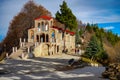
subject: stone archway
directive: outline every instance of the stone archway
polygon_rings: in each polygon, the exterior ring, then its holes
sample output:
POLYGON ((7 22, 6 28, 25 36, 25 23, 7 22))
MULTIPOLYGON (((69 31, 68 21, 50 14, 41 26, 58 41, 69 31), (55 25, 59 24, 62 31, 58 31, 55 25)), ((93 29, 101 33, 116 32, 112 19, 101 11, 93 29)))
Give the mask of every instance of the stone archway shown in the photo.
POLYGON ((41 25, 42 27, 42 31, 46 30, 44 29, 45 25, 44 27, 44 23, 43 21, 41 25))
POLYGON ((45 24, 45 30, 48 31, 49 29, 49 23, 47 21, 45 24))
POLYGON ((55 30, 52 30, 51 35, 51 42, 55 42, 55 30))
POLYGON ((37 34, 36 37, 37 42, 39 42, 39 36, 37 34))
POLYGON ((40 35, 40 42, 45 42, 45 34, 44 33, 40 35))
POLYGON ((50 35, 46 34, 46 42, 49 42, 49 36, 50 35))
POLYGON ((34 31, 32 30, 30 31, 31 35, 31 39, 34 39, 34 31))
POLYGON ((54 54, 56 54, 56 45, 54 45, 54 54))
POLYGON ((59 51, 59 45, 57 45, 57 54, 59 51))

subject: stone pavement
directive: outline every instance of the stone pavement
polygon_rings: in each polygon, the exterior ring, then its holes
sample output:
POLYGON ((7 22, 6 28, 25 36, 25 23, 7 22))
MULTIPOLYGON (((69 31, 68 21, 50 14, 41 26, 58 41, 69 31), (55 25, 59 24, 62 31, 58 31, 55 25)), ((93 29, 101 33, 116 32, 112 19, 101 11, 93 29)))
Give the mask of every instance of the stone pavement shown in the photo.
POLYGON ((1 80, 108 80, 106 79, 101 78, 101 74, 104 70, 104 67, 90 67, 90 66, 82 68, 66 71, 56 71, 56 68, 65 65, 63 66, 67 65, 67 61, 72 58, 77 59, 79 59, 79 57, 70 55, 63 54, 61 55, 57 55, 44 57, 31 59, 23 60, 19 60, 7 59, 5 63, 6 64, 0 64, 0 70, 1 72, 1 69, 4 69, 5 73, 0 72, 0 79, 1 80))

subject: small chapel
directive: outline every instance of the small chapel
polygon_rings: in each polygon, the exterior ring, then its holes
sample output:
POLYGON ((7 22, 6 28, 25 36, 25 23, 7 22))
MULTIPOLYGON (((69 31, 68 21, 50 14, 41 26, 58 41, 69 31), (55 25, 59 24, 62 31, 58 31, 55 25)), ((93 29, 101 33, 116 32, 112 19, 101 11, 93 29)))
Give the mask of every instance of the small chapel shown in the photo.
POLYGON ((54 26, 54 19, 52 17, 48 16, 40 16, 40 17, 35 19, 35 24, 34 28, 29 29, 28 32, 28 42, 31 42, 36 44, 36 46, 34 50, 34 55, 37 57, 41 56, 50 55, 61 53, 65 50, 65 51, 70 52, 74 51, 75 47, 75 33, 71 31, 62 29, 63 28, 59 28, 59 26, 54 26))
POLYGON ((35 56, 33 57, 49 56, 49 55, 60 54, 64 52, 68 53, 70 54, 75 53, 75 33, 69 30, 64 30, 64 29, 54 25, 54 18, 53 18, 49 16, 41 16, 37 18, 34 21, 34 26, 32 28, 28 29, 28 39, 23 39, 23 41, 20 37, 20 48, 18 49, 17 47, 13 47, 13 51, 11 55, 9 56, 12 58, 18 58, 16 57, 26 58, 30 57, 31 54, 35 56))

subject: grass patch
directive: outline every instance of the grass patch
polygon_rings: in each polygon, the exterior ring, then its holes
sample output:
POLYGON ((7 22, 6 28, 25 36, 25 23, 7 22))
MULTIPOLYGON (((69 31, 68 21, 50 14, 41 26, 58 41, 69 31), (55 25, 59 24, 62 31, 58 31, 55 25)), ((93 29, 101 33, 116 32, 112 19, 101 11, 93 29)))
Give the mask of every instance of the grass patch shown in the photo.
POLYGON ((93 60, 83 57, 81 57, 82 61, 89 63, 92 63, 101 64, 95 61, 91 61, 93 60))
POLYGON ((3 52, 0 56, 0 63, 3 63, 4 61, 4 59, 6 55, 5 51, 4 54, 3 52))

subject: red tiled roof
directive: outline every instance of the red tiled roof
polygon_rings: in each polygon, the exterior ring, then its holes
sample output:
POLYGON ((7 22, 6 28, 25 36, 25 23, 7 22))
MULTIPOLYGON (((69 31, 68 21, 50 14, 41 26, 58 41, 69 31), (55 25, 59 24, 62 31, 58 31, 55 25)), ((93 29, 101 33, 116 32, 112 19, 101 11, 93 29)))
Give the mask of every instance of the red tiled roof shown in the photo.
POLYGON ((55 26, 52 26, 52 28, 60 30, 64 31, 63 30, 63 29, 55 26))
POLYGON ((73 35, 75 34, 76 33, 68 30, 64 30, 61 28, 59 28, 55 26, 51 27, 58 30, 60 30, 64 31, 72 35, 73 35))
POLYGON ((37 18, 35 18, 35 20, 42 19, 40 18, 47 20, 49 20, 53 18, 50 16, 41 16, 37 18))
POLYGON ((68 32, 72 35, 74 35, 76 33, 74 32, 68 32))

